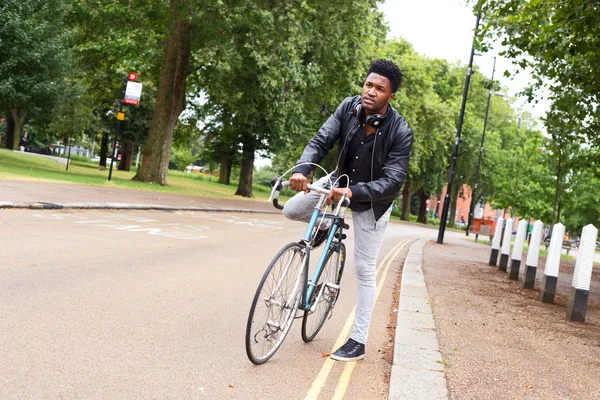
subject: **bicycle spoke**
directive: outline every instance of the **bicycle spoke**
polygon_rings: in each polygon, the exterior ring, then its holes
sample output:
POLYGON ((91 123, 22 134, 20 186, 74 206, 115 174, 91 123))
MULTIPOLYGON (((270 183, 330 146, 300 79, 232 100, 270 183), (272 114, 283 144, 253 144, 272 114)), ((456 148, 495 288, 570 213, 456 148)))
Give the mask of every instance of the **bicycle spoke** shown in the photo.
POLYGON ((303 284, 304 250, 299 244, 290 244, 280 252, 271 264, 261 282, 252 307, 247 328, 246 339, 247 352, 251 361, 258 364, 264 362, 270 358, 282 343, 290 328, 300 303, 303 284))

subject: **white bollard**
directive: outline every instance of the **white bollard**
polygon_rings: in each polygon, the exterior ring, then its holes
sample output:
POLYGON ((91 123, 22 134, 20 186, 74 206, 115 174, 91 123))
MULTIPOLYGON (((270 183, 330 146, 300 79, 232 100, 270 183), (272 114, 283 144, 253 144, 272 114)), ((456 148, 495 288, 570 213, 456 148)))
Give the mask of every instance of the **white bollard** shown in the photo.
POLYGON ((556 292, 557 280, 559 271, 561 252, 565 231, 564 224, 558 223, 553 227, 549 249, 544 272, 544 280, 542 285, 542 289, 540 293, 540 301, 547 303, 553 303, 556 292))
POLYGON ((508 262, 512 237, 513 223, 514 221, 512 217, 506 221, 501 252, 500 263, 498 269, 502 271, 507 271, 508 262))
POLYGON ((511 266, 509 274, 509 279, 514 280, 518 280, 523 251, 524 244, 526 235, 527 223, 525 220, 520 220, 518 224, 517 232, 512 254, 512 259, 511 266))
POLYGON ((593 267, 596 242, 598 233, 598 229, 590 224, 583 228, 581 239, 572 282, 572 288, 567 307, 567 319, 571 321, 577 321, 584 322, 585 320, 593 267))
POLYGON ((489 266, 496 266, 497 262, 500 245, 502 229, 504 220, 501 216, 497 219, 495 231, 492 243, 492 249, 490 257, 489 266))
POLYGON ((525 270, 522 287, 528 289, 533 289, 535 284, 535 280, 537 269, 543 227, 543 223, 539 220, 533 224, 533 229, 529 248, 527 256, 525 270))

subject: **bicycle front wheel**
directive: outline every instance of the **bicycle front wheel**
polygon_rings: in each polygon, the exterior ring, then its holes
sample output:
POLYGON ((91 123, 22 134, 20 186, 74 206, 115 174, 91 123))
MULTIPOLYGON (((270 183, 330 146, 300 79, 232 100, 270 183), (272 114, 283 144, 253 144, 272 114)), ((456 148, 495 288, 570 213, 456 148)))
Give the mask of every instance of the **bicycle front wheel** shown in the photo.
POLYGON ((332 246, 329 250, 324 262, 323 270, 315 286, 309 303, 312 307, 304 312, 302 324, 302 337, 303 341, 308 343, 314 339, 321 329, 339 296, 339 286, 344 268, 346 256, 346 249, 344 244, 340 242, 339 246, 332 246))
POLYGON ((281 249, 267 268, 260 282, 253 300, 247 323, 245 343, 247 355, 251 362, 258 365, 264 363, 270 359, 280 347, 290 329, 301 301, 303 292, 306 254, 305 247, 297 243, 290 243, 281 249))

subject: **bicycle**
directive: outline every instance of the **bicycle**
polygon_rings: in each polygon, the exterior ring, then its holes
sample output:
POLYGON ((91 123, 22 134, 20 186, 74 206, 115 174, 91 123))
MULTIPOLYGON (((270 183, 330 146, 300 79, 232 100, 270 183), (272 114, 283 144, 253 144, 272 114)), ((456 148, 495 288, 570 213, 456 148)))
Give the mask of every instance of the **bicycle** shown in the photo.
MULTIPOLYGON (((251 362, 257 365, 262 364, 269 360, 280 347, 288 333, 299 310, 303 310, 301 335, 304 342, 308 343, 316 337, 326 320, 331 314, 340 294, 340 283, 345 265, 346 249, 343 240, 346 236, 342 230, 350 228, 344 221, 344 216, 350 200, 344 194, 338 204, 332 206, 332 213, 327 213, 327 196, 330 190, 322 187, 309 184, 308 189, 321 195, 315 207, 310 221, 303 237, 300 241, 287 244, 277 254, 267 268, 259 284, 251 306, 247 322, 245 342, 247 355, 251 362), (308 280, 310 257, 318 227, 317 223, 322 224, 325 219, 330 219, 332 223, 323 251, 311 280, 308 280)), ((271 200, 276 208, 283 209, 278 200, 279 192, 290 184, 275 176, 272 186, 271 200)))

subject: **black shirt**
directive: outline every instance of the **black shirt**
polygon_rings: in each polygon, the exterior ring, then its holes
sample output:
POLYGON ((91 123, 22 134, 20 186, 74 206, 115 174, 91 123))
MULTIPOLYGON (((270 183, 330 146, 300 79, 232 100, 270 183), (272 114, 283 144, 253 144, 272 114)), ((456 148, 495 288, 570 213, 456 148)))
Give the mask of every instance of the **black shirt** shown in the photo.
MULTIPOLYGON (((352 139, 348 144, 348 151, 344 165, 342 170, 342 174, 347 174, 350 180, 349 184, 350 188, 360 182, 368 182, 372 181, 371 170, 372 154, 375 141, 376 133, 367 136, 364 122, 360 127, 352 139)), ((354 211, 363 211, 370 210, 372 206, 371 202, 353 202, 351 199, 351 209, 354 211)), ((347 179, 341 178, 339 187, 346 187, 347 183, 347 179)))

